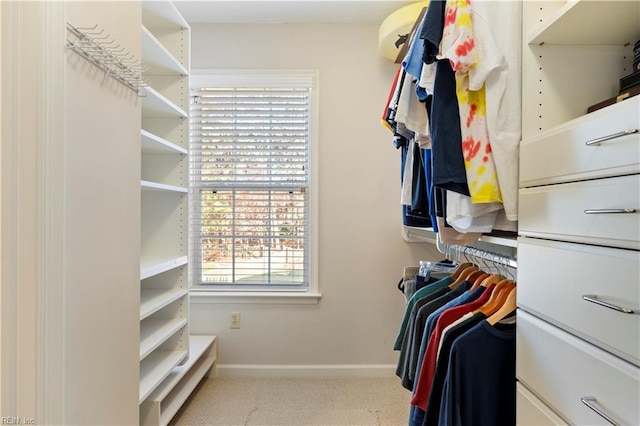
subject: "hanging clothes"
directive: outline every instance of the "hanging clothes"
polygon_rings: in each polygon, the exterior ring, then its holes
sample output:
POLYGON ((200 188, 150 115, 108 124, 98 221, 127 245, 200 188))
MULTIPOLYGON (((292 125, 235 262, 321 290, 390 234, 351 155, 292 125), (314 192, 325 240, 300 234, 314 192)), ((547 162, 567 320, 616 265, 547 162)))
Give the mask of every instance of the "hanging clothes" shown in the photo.
POLYGON ((471 313, 486 303, 489 299, 496 284, 493 284, 485 288, 481 286, 470 292, 470 299, 454 306, 449 306, 446 311, 440 312, 430 319, 422 340, 423 348, 421 348, 421 353, 418 386, 415 388, 411 403, 425 411, 433 382, 433 375, 435 371, 438 349, 441 348, 441 339, 445 328, 449 326, 466 315, 471 313))
POLYGON ((393 346, 394 350, 401 350, 403 340, 405 336, 410 315, 414 305, 420 299, 429 295, 438 290, 447 286, 453 282, 453 279, 449 276, 442 279, 428 286, 421 289, 415 293, 407 303, 398 335, 393 346))
MULTIPOLYGON (((506 425, 515 423, 515 328, 512 324, 498 322, 493 326, 486 321, 487 313, 496 312, 501 306, 498 302, 507 298, 501 296, 511 293, 513 285, 505 280, 496 285, 491 276, 484 281, 490 283, 486 287, 480 286, 472 290, 466 285, 465 290, 436 309, 430 309, 424 325, 419 357, 414 376, 409 425, 506 425)), ((428 307, 443 296, 422 305, 428 307)), ((508 310, 516 310, 513 301, 508 310)), ((414 324, 414 333, 420 330, 414 324)), ((412 382, 402 382, 405 387, 412 382)))
POLYGON ((522 28, 519 24, 521 20, 523 2, 515 1, 508 2, 472 2, 473 7, 477 3, 481 3, 486 12, 486 21, 490 26, 495 40, 499 49, 505 57, 505 65, 494 70, 487 78, 486 85, 487 115, 487 123, 492 143, 492 149, 501 190, 506 218, 514 223, 518 218, 518 184, 519 146, 521 138, 521 104, 521 78, 522 74, 521 63, 521 44, 522 28))
POLYGON ((406 73, 402 82, 402 107, 392 115, 402 120, 394 123, 396 133, 411 132, 423 149, 430 147, 430 173, 426 165, 427 197, 433 226, 445 242, 473 244, 480 234, 490 232, 494 229, 513 230, 517 219, 518 147, 521 126, 519 80, 520 47, 514 33, 521 29, 509 23, 518 21, 522 6, 516 2, 470 2, 466 0, 433 0, 412 36, 408 51, 400 68, 406 73), (431 99, 427 113, 421 108, 417 108, 427 97, 431 99), (422 53, 422 61, 416 60, 422 53))
POLYGON ((396 373, 401 379, 402 386, 413 391, 408 425, 458 425, 465 424, 498 425, 515 424, 515 327, 508 322, 499 322, 510 312, 515 310, 515 284, 499 275, 490 275, 471 265, 456 274, 428 285, 414 294, 407 304, 403 321, 394 349, 400 350, 396 373), (481 397, 476 398, 474 393, 482 393, 481 397))
POLYGON ((513 426, 516 422, 516 330, 515 323, 490 325, 487 321, 482 321, 454 341, 449 356, 449 364, 444 386, 438 425, 443 426, 474 424, 480 426, 513 426))
POLYGON ((440 59, 448 59, 455 73, 456 81, 456 91, 459 107, 462 137, 462 145, 471 199, 472 203, 498 203, 496 209, 501 208, 502 197, 495 167, 486 117, 485 81, 490 73, 504 64, 504 58, 496 45, 487 22, 483 16, 477 14, 477 9, 482 9, 482 4, 473 3, 473 8, 467 0, 448 0, 444 11, 446 16, 440 50, 437 56, 440 59))

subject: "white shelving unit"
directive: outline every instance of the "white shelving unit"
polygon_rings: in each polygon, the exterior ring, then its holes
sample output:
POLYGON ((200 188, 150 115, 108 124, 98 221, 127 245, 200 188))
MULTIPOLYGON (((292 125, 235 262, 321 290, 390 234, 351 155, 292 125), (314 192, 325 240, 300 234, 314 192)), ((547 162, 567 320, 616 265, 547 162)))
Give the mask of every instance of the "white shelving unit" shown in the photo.
POLYGON ((186 227, 188 186, 187 182, 188 128, 186 108, 188 104, 189 28, 183 22, 177 23, 179 13, 172 20, 169 12, 175 9, 170 2, 144 1, 142 8, 142 58, 148 70, 145 76, 151 83, 142 99, 142 126, 141 135, 142 167, 141 171, 142 225, 140 356, 141 363, 140 384, 140 404, 144 401, 171 372, 178 365, 186 360, 189 352, 188 329, 188 291, 186 227), (182 92, 170 91, 152 81, 156 75, 169 76, 184 80, 182 92), (149 23, 149 17, 160 4, 164 6, 166 21, 155 19, 149 23), (171 40, 170 35, 183 41, 179 44, 162 42, 171 40))
POLYGON ((167 425, 203 377, 208 376, 215 376, 215 367, 217 352, 217 339, 213 336, 207 336, 191 335, 190 340, 190 357, 187 363, 174 369, 147 399, 141 406, 140 417, 140 424, 147 425, 167 425))
POLYGON ((633 45, 640 36, 640 1, 596 1, 574 0, 568 1, 523 2, 524 17, 522 62, 523 76, 522 110, 523 116, 523 139, 527 139, 568 121, 586 115, 588 107, 618 95, 619 78, 632 73, 633 45))
POLYGON ((140 384, 139 395, 141 424, 166 424, 213 364, 216 354, 215 336, 189 336, 188 233, 188 116, 190 27, 169 0, 143 0, 141 33, 143 61, 147 68, 145 78, 150 82, 142 97, 141 162, 141 257, 140 266, 141 288, 140 321, 140 384), (148 415, 152 406, 154 416, 148 415))
POLYGON ((638 128, 639 98, 630 98, 588 114, 588 107, 619 95, 619 78, 632 73, 633 45, 640 37, 640 1, 523 1, 522 91, 523 137, 520 147, 520 202, 521 210, 519 236, 517 368, 518 391, 517 424, 574 424, 638 424, 638 365, 637 346, 638 316, 628 315, 590 303, 588 296, 598 292, 598 299, 612 298, 618 306, 637 302, 637 279, 628 270, 638 271, 638 252, 631 250, 637 242, 637 215, 602 215, 592 220, 583 220, 584 209, 571 209, 581 204, 637 204, 638 140, 637 135, 627 135, 599 145, 586 145, 589 140, 638 128), (623 370, 633 379, 627 387, 617 374, 623 370), (595 410, 580 399, 584 395, 595 397, 595 410), (607 185, 603 191, 589 192, 589 187, 607 185), (545 195, 531 203, 533 193, 545 195), (603 270, 607 271, 603 279, 596 274, 603 270), (561 417, 561 423, 548 414, 561 417), (548 368, 538 369, 545 363, 548 368), (623 233, 622 239, 615 232, 623 233))

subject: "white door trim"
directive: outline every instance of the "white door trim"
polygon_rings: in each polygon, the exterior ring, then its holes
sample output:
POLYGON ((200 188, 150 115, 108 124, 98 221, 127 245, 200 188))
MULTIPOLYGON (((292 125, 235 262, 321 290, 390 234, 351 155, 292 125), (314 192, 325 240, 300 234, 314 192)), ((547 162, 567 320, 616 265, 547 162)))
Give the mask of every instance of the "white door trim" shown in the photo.
POLYGON ((64 342, 63 197, 64 83, 65 61, 65 2, 2 2, 2 55, 0 76, 2 80, 2 142, 0 152, 0 182, 1 188, 0 217, 1 266, 0 311, 2 316, 0 368, 1 385, 0 408, 3 416, 15 417, 24 422, 31 418, 39 424, 64 424, 64 342))

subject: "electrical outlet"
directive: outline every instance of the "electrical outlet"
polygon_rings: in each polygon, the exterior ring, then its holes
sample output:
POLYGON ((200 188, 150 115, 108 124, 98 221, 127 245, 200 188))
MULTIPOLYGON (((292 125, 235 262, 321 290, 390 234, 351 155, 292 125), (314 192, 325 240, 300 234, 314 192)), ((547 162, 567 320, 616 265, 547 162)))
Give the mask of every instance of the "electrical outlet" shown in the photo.
POLYGON ((230 328, 233 329, 239 329, 240 327, 240 312, 231 312, 230 328))

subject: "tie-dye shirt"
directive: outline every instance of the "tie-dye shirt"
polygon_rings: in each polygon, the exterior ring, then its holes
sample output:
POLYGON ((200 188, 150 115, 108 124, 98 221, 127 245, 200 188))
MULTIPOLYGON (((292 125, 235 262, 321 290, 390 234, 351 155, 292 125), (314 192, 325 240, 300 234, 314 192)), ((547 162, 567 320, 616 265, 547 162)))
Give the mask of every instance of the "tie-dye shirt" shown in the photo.
POLYGON ((500 58, 486 57, 481 45, 482 41, 475 35, 472 19, 471 0, 448 0, 446 4, 443 36, 438 57, 449 59, 456 76, 457 94, 459 106, 462 146, 470 195, 472 203, 502 203, 502 198, 491 147, 486 118, 486 106, 484 80, 494 66, 500 64, 500 58))

